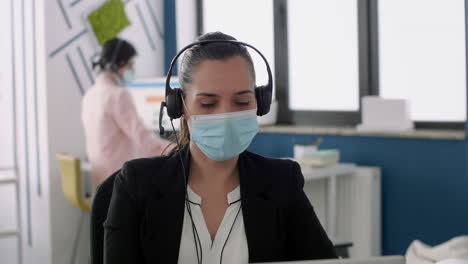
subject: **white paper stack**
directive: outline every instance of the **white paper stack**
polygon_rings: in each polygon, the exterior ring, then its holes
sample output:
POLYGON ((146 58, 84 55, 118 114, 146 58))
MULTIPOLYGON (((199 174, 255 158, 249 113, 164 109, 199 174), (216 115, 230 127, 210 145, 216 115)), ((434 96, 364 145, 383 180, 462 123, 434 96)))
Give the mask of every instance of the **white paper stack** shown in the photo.
POLYGON ((338 163, 340 158, 340 154, 339 150, 334 149, 331 149, 327 150, 319 150, 313 153, 310 153, 301 157, 297 159, 297 161, 301 166, 303 168, 330 167, 338 163))
POLYGON ((362 98, 362 124, 357 125, 357 130, 362 131, 373 131, 377 132, 398 131, 408 131, 413 129, 414 125, 410 117, 409 102, 403 99, 383 99, 377 96, 366 96, 362 98))
POLYGON ((294 145, 293 149, 294 153, 294 159, 299 159, 305 156, 309 155, 318 151, 318 150, 317 146, 313 145, 294 145))

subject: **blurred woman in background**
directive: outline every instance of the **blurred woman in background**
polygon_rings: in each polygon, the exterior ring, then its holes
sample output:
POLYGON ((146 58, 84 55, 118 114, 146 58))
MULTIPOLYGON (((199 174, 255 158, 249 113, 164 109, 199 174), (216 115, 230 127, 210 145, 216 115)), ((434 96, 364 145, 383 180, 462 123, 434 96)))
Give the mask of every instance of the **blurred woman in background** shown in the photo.
POLYGON ((137 53, 132 44, 125 40, 114 38, 104 43, 99 60, 93 63, 93 69, 98 67, 100 71, 95 83, 86 93, 82 102, 82 118, 85 134, 87 155, 91 165, 92 179, 94 189, 111 174, 122 167, 123 163, 134 158, 155 156, 160 155, 169 142, 156 136, 152 131, 146 129, 143 122, 138 115, 130 94, 124 87, 135 78, 134 64, 137 53))

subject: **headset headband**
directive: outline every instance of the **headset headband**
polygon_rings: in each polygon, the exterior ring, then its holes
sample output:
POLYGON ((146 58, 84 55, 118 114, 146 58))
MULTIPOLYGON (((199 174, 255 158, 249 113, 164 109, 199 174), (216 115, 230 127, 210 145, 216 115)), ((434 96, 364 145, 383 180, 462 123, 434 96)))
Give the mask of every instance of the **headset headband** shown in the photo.
POLYGON ((110 62, 109 60, 109 64, 108 69, 115 72, 119 69, 118 68, 115 64, 115 61, 118 53, 120 49, 120 47, 123 41, 121 39, 117 38, 116 38, 118 42, 112 56, 110 62))
POLYGON ((174 66, 175 65, 178 58, 187 50, 194 46, 199 45, 215 43, 230 43, 245 46, 250 48, 256 51, 261 57, 265 63, 268 75, 268 82, 266 86, 270 88, 269 92, 271 93, 272 91, 272 75, 270 67, 265 57, 258 49, 251 45, 244 42, 242 42, 235 40, 206 40, 202 41, 198 41, 190 44, 181 49, 171 62, 167 75, 165 90, 166 95, 171 92, 172 88, 170 85, 170 79, 172 75, 172 71, 174 66))
POLYGON ((205 40, 192 43, 186 46, 178 52, 171 62, 166 78, 165 89, 165 101, 161 103, 160 109, 159 122, 160 133, 164 134, 164 129, 162 125, 162 119, 164 107, 167 107, 167 113, 171 120, 178 118, 183 115, 183 94, 181 88, 172 88, 170 85, 170 81, 172 74, 173 68, 178 58, 187 50, 196 45, 203 45, 215 43, 229 43, 248 47, 256 51, 261 57, 265 63, 268 75, 268 81, 267 85, 255 86, 255 95, 257 102, 257 115, 260 116, 267 114, 269 112, 272 98, 272 87, 273 85, 271 69, 264 55, 255 47, 249 44, 235 40, 205 40))

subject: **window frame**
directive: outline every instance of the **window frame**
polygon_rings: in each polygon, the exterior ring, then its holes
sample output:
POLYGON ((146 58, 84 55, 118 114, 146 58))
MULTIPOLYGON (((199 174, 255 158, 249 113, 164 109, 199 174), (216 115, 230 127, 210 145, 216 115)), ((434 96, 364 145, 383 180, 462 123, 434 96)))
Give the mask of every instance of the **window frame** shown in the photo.
MULTIPOLYGON (((289 106, 289 69, 284 65, 288 65, 288 55, 287 0, 274 0, 275 54, 275 65, 278 69, 282 64, 283 68, 275 73, 276 77, 277 98, 279 106, 278 123, 285 124, 315 125, 336 126, 354 126, 361 122, 361 100, 359 99, 359 111, 303 111, 291 110, 289 106)), ((369 3, 375 1, 367 0, 357 0, 358 8, 358 59, 359 81, 359 98, 368 95, 372 95, 371 86, 371 81, 378 84, 378 79, 372 81, 371 66, 370 46, 369 29, 369 3)))
MULTIPOLYGON (((436 129, 465 130, 465 125, 468 120, 468 114, 467 115, 467 120, 458 122, 448 121, 413 121, 416 129, 436 129)), ((468 0, 464 0, 465 10, 465 60, 465 70, 466 90, 468 91, 468 35, 467 37, 468 31, 468 0)), ((379 47, 378 30, 378 0, 374 1, 370 0, 371 2, 375 2, 375 7, 373 10, 373 15, 371 15, 375 18, 371 21, 375 31, 376 37, 375 48, 375 54, 372 55, 376 57, 376 62, 375 67, 379 66, 378 60, 379 54, 378 45, 379 47)), ((376 87, 374 95, 379 95, 379 79, 374 85, 376 87)), ((467 91, 467 105, 467 109, 464 110, 468 113, 468 93, 467 91)), ((379 71, 375 72, 378 76, 379 71)))
MULTIPOLYGON (((357 0, 358 24, 358 43, 359 97, 359 109, 356 111, 314 111, 294 110, 290 109, 289 100, 289 73, 287 11, 288 6, 287 4, 288 0, 273 0, 273 23, 275 67, 275 93, 278 103, 277 124, 294 125, 337 126, 355 126, 361 122, 361 97, 368 95, 379 95, 379 48, 378 25, 378 0, 357 0)), ((465 129, 465 122, 413 121, 416 128, 447 129, 465 129)), ((196 0, 197 24, 197 32, 199 36, 203 31, 203 0, 196 0)), ((467 32, 468 25, 468 20, 467 16, 468 10, 467 0, 465 0, 465 32, 467 32)), ((467 87, 468 85, 468 52, 466 52, 466 69, 467 87)), ((466 50, 468 51, 468 33, 467 33, 465 43, 466 50)))

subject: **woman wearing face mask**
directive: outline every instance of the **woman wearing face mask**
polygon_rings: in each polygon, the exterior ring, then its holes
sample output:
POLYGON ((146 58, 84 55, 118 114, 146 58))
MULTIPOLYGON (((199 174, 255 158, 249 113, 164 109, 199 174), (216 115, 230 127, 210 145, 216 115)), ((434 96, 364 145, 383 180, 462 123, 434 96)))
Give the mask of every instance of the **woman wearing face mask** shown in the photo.
MULTIPOLYGON (((257 103, 255 93, 255 73, 251 57, 243 45, 228 43, 211 43, 192 46, 186 51, 180 64, 179 77, 183 94, 183 113, 178 141, 179 149, 168 156, 127 162, 116 175, 111 203, 105 224, 104 253, 105 263, 177 263, 181 264, 204 263, 237 263, 336 258, 332 245, 320 224, 309 201, 303 191, 304 180, 299 165, 292 161, 267 158, 245 151, 258 130, 257 117, 257 103)), ((230 36, 219 32, 204 34, 197 40, 236 40, 230 36)))
POLYGON ((128 91, 122 88, 134 79, 134 65, 136 54, 135 48, 125 40, 115 38, 106 42, 103 46, 99 61, 93 63, 93 68, 98 67, 100 71, 95 83, 86 93, 82 102, 82 120, 85 134, 87 155, 90 162, 92 174, 92 180, 94 188, 122 166, 124 162, 136 158, 160 155, 169 142, 160 138, 145 128, 143 123, 137 114, 136 108, 128 91))

